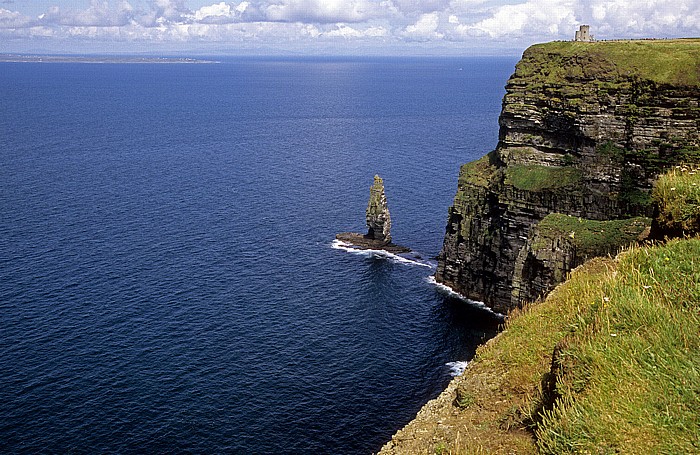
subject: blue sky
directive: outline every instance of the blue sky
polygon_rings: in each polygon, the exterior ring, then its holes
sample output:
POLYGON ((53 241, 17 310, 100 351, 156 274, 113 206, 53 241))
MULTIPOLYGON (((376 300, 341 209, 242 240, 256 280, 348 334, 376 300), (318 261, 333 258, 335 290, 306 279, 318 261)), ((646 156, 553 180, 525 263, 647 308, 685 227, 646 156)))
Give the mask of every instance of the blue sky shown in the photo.
POLYGON ((700 36, 700 0, 324 0, 244 0, 228 1, 206 0, 0 0, 0 52, 124 53, 213 54, 436 55, 516 55, 532 43, 572 38, 579 24, 590 24, 595 37, 602 39, 695 37, 700 36))

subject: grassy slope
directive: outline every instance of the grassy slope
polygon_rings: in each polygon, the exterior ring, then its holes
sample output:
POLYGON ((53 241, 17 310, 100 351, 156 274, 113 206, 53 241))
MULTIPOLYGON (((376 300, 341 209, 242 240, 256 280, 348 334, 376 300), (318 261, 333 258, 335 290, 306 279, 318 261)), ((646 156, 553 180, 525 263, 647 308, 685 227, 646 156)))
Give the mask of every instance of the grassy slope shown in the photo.
POLYGON ((664 246, 633 249, 614 259, 597 258, 573 272, 570 280, 559 287, 542 303, 534 304, 511 316, 504 332, 493 342, 483 347, 458 386, 457 401, 464 424, 461 434, 470 436, 444 445, 446 453, 533 453, 538 450, 545 453, 692 453, 700 451, 700 324, 700 239, 673 241, 664 246), (553 352, 559 345, 563 373, 557 377, 556 390, 560 397, 553 406, 543 410, 540 383, 550 371, 553 352), (528 427, 536 433, 536 442, 523 431, 528 427))
MULTIPOLYGON (((608 271, 601 274, 599 285, 584 290, 577 296, 572 318, 568 322, 561 352, 562 374, 557 378, 556 389, 560 397, 551 410, 544 411, 544 417, 536 432, 540 449, 548 454, 587 451, 594 453, 692 453, 700 450, 700 341, 697 335, 700 331, 700 239, 682 241, 674 241, 663 247, 631 250, 623 255, 608 271)), ((548 301, 548 305, 572 303, 563 290, 548 301)))
MULTIPOLYGON (((449 395, 440 411, 413 426, 403 441, 409 448, 391 453, 673 453, 700 453, 700 245, 700 239, 674 240, 665 245, 632 249, 614 259, 597 257, 571 273, 571 277, 544 300, 511 314, 503 333, 479 349, 467 372, 455 381, 454 407, 449 395), (555 350, 559 369, 554 376, 550 374, 555 350), (432 435, 425 443, 431 448, 419 445, 426 435, 432 435)), ((532 46, 524 55, 515 72, 521 77, 532 78, 531 83, 556 84, 567 78, 573 80, 590 79, 601 84, 614 83, 621 74, 659 84, 700 86, 700 39, 582 43, 561 42, 532 46), (573 56, 581 65, 560 65, 573 56)), ((689 188, 680 197, 697 205, 697 180, 661 182, 655 196, 669 202, 668 214, 687 213, 691 208, 678 197, 678 188, 689 188)), ((485 158, 464 167, 459 183, 486 186, 490 182, 480 171, 489 175, 496 171, 485 158)))

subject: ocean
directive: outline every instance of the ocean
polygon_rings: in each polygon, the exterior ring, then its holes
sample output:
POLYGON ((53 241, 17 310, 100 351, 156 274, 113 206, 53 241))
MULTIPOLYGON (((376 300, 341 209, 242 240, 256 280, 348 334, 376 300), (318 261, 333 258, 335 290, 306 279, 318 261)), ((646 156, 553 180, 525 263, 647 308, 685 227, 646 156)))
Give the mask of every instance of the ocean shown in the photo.
POLYGON ((497 333, 500 317, 448 294, 431 283, 460 166, 495 148, 503 89, 516 58, 229 58, 218 64, 156 64, 0 63, 0 371, 0 450, 5 453, 373 453, 447 385, 452 374, 473 357, 476 347, 497 333), (384 178, 395 242, 415 249, 423 259, 409 260, 376 253, 348 252, 333 242, 336 232, 365 231, 364 213, 374 173, 384 178))

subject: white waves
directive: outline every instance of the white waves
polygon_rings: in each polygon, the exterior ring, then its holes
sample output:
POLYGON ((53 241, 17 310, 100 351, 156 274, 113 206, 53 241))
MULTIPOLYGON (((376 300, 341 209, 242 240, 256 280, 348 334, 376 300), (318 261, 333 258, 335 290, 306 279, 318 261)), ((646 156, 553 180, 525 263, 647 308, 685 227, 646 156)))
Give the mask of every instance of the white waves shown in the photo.
POLYGON ((476 301, 469 299, 453 290, 452 288, 446 285, 437 282, 434 275, 430 275, 432 276, 427 277, 427 281, 432 284, 436 287, 438 291, 451 297, 459 299, 479 308, 487 311, 501 318, 505 318, 505 315, 494 311, 482 302, 476 301))
POLYGON ((468 361, 455 361, 453 362, 449 362, 445 364, 449 369, 450 375, 454 377, 462 375, 467 367, 469 363, 468 361))
POLYGON ((393 262, 430 268, 435 268, 436 265, 428 261, 423 260, 419 258, 410 256, 410 252, 408 255, 401 255, 388 252, 384 250, 362 249, 353 246, 352 244, 335 239, 331 244, 332 248, 342 250, 354 254, 366 257, 380 258, 389 260, 393 262))

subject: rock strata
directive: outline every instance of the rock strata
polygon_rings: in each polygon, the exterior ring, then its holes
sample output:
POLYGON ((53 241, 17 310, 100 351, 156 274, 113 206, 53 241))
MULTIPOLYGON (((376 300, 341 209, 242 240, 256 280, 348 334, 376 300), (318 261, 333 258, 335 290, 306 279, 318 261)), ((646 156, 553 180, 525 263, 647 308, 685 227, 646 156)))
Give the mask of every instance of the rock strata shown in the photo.
MULTIPOLYGON (((498 148, 479 160, 462 166, 453 206, 449 210, 447 227, 442 250, 438 258, 437 280, 470 299, 482 301, 496 311, 504 313, 546 293, 566 277, 566 273, 592 255, 577 253, 576 231, 563 232, 555 239, 546 241, 533 229, 550 214, 562 214, 587 222, 649 217, 653 212, 649 193, 655 179, 666 168, 679 162, 700 160, 700 40, 668 40, 585 43, 559 42, 533 46, 526 50, 507 86, 499 121, 500 129, 498 148)), ((618 248, 627 246, 631 236, 620 236, 602 226, 597 233, 605 239, 594 241, 604 246, 600 254, 615 253, 618 248)))
POLYGON ((391 220, 384 189, 383 179, 379 176, 375 174, 373 184, 370 189, 370 196, 366 212, 366 219, 368 230, 366 237, 380 242, 391 243, 391 220))
POLYGON ((337 234, 336 238, 341 241, 351 244, 353 247, 361 249, 382 250, 395 254, 404 253, 408 253, 412 249, 391 243, 391 220, 384 188, 383 179, 379 176, 375 174, 373 183, 370 189, 370 195, 366 211, 366 221, 368 229, 367 234, 362 234, 349 232, 337 234))

